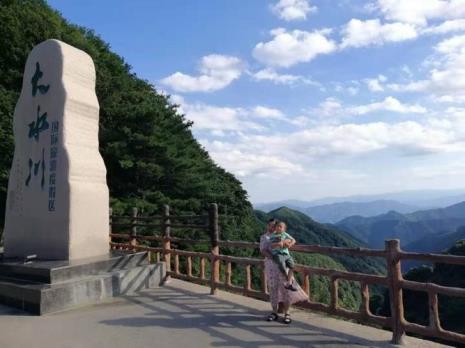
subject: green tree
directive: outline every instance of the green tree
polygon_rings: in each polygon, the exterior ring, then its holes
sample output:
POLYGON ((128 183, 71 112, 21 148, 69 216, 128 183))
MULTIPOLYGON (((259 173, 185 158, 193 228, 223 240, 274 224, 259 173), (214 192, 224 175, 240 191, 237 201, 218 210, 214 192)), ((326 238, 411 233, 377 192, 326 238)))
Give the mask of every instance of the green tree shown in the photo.
POLYGON ((145 214, 157 213, 163 204, 168 204, 176 211, 203 212, 211 201, 220 204, 220 212, 228 214, 230 221, 222 230, 223 238, 249 238, 257 235, 257 225, 246 192, 235 177, 215 164, 207 153, 192 135, 190 122, 182 115, 168 97, 158 93, 154 86, 136 76, 122 58, 111 51, 109 46, 92 31, 69 23, 57 12, 52 9, 43 0, 1 0, 0 5, 0 69, 2 78, 0 82, 0 177, 0 224, 3 226, 8 177, 13 151, 12 121, 15 104, 21 89, 23 71, 27 56, 34 46, 47 39, 58 39, 85 51, 93 58, 96 67, 97 79, 96 90, 100 106, 100 151, 106 164, 112 205, 117 214, 136 206, 145 214))

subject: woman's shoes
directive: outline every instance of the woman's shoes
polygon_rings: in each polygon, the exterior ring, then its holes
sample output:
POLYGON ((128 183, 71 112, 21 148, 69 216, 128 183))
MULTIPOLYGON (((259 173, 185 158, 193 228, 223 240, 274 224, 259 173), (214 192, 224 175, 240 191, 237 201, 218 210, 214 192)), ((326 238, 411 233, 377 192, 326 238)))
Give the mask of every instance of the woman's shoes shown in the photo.
POLYGON ((267 317, 267 321, 271 322, 272 321, 276 321, 278 319, 278 315, 276 313, 273 312, 267 317))
MULTIPOLYGON (((273 321, 277 321, 279 317, 278 317, 277 313, 273 312, 269 314, 267 318, 267 321, 271 322, 273 321)), ((291 314, 285 314, 283 318, 283 323, 288 324, 290 324, 292 321, 290 315, 291 314)))

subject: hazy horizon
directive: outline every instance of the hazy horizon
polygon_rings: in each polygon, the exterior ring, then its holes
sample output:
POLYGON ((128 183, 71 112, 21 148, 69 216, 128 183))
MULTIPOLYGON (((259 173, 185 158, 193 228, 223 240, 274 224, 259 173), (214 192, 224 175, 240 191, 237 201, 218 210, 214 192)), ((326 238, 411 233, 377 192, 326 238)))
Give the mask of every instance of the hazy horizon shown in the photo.
POLYGON ((445 190, 412 190, 389 192, 384 192, 362 195, 332 196, 325 196, 307 199, 292 198, 288 198, 280 200, 261 202, 257 202, 251 201, 254 206, 277 203, 289 201, 305 202, 332 201, 338 202, 351 201, 355 198, 359 201, 362 202, 374 200, 397 200, 401 202, 403 199, 389 198, 381 198, 380 196, 410 195, 423 194, 428 194, 431 196, 424 200, 432 199, 433 200, 439 198, 451 197, 458 195, 465 194, 465 187, 460 188, 445 190))

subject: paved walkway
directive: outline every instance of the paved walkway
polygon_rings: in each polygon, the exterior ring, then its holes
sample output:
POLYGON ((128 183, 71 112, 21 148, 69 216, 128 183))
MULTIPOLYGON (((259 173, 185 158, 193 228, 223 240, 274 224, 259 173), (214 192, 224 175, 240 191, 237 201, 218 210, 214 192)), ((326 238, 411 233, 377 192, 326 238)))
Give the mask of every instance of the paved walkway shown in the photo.
MULTIPOLYGON (((220 291, 217 296, 210 296, 208 288, 177 280, 173 280, 163 287, 142 292, 136 295, 117 299, 107 303, 39 317, 27 315, 21 312, 0 306, 0 348, 113 348, 180 347, 184 348, 227 347, 392 347, 389 343, 391 336, 390 332, 335 319, 305 311, 295 310, 293 314, 294 322, 289 326, 276 322, 269 323, 263 320, 269 311, 268 303, 220 291)), ((445 347, 431 342, 410 338, 406 339, 407 347, 445 347)))

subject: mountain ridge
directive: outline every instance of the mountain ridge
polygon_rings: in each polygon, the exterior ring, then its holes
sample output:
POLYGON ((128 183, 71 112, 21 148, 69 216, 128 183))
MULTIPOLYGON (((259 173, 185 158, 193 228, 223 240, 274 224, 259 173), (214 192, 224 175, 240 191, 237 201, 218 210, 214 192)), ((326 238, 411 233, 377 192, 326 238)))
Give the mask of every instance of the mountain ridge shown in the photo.
POLYGON ((418 206, 422 209, 426 209, 434 207, 445 207, 465 200, 465 187, 458 189, 436 190, 412 190, 374 194, 340 196, 326 197, 310 200, 291 199, 271 202, 257 202, 253 203, 254 208, 265 211, 269 211, 283 205, 288 206, 292 206, 300 208, 306 208, 320 205, 324 205, 343 202, 366 202, 380 200, 394 200, 404 204, 418 206), (273 208, 267 209, 268 205, 273 208))
POLYGON ((409 244, 426 236, 441 232, 453 232, 459 227, 465 224, 465 202, 461 202, 444 208, 421 210, 407 214, 402 214, 395 211, 391 211, 387 213, 371 217, 354 216, 346 218, 335 224, 338 228, 342 229, 366 243, 371 247, 377 248, 382 247, 385 239, 391 239, 396 238, 400 239, 403 245, 409 244))

